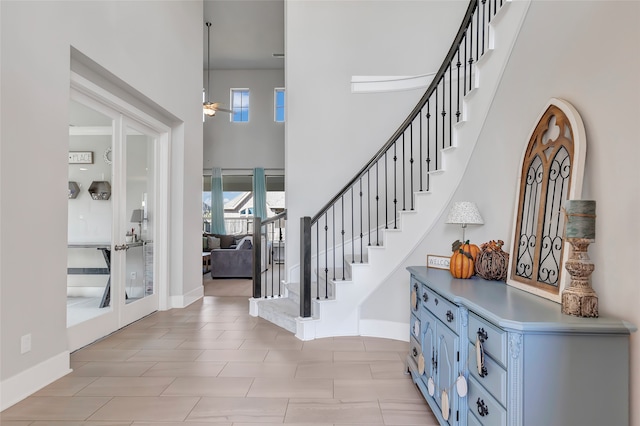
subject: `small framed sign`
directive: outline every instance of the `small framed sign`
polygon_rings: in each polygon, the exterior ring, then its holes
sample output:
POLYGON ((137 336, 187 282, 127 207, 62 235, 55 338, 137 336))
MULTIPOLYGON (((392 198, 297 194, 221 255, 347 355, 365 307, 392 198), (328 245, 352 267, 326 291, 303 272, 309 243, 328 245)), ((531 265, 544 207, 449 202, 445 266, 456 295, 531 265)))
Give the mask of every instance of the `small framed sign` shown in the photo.
POLYGON ((431 255, 427 255, 427 267, 431 268, 449 270, 450 266, 450 257, 446 256, 431 255))
POLYGON ((73 151, 69 153, 69 164, 93 164, 93 151, 73 151))

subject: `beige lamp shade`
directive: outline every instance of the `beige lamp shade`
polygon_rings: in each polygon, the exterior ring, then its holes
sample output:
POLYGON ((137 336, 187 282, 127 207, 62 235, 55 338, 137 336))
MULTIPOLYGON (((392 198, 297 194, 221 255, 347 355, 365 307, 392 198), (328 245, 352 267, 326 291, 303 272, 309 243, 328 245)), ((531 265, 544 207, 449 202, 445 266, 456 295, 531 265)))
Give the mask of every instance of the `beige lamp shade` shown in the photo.
POLYGON ((449 212, 446 222, 448 224, 461 224, 463 231, 462 241, 465 242, 465 229, 467 225, 481 225, 485 223, 475 203, 473 202, 454 202, 449 212))

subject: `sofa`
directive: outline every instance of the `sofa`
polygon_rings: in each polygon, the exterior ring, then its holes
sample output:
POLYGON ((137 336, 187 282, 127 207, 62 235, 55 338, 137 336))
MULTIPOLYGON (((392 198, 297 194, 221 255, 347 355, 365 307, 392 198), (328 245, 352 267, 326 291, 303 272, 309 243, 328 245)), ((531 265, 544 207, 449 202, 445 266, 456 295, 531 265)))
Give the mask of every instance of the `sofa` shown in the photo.
MULTIPOLYGON (((211 261, 210 272, 212 278, 253 278, 253 235, 233 235, 205 234, 203 241, 203 251, 210 250, 211 256, 211 261)), ((262 237, 262 252, 265 253, 264 237, 262 237)))

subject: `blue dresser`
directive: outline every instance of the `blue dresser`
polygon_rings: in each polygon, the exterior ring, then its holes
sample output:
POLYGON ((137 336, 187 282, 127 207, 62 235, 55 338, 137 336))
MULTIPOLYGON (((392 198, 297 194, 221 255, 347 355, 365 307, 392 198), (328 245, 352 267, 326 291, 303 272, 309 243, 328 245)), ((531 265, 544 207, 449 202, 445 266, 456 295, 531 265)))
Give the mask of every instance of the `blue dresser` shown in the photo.
POLYGON ((488 281, 474 276, 467 280, 453 278, 448 271, 421 267, 410 267, 410 352, 407 358, 408 371, 442 425, 563 426, 629 425, 629 334, 637 329, 631 324, 615 318, 580 318, 562 314, 559 304, 496 281, 488 281))

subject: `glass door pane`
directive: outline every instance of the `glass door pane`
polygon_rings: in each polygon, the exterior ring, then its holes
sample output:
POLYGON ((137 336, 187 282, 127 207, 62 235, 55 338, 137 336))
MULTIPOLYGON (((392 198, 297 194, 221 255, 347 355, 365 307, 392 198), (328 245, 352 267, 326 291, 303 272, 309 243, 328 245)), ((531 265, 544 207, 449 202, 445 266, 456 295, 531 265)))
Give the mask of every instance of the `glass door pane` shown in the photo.
POLYGON ((125 122, 125 130, 124 147, 126 169, 124 178, 125 186, 124 220, 125 224, 125 243, 127 247, 124 266, 125 276, 125 287, 124 302, 127 307, 127 312, 124 317, 126 323, 133 321, 158 309, 158 298, 155 284, 154 249, 154 222, 156 181, 155 170, 157 136, 143 126, 125 122))
POLYGON ((110 257, 111 253, 113 205, 111 197, 112 168, 111 157, 114 123, 112 118, 71 99, 69 107, 69 155, 68 228, 67 295, 67 327, 73 327, 110 312, 111 280, 110 257))

